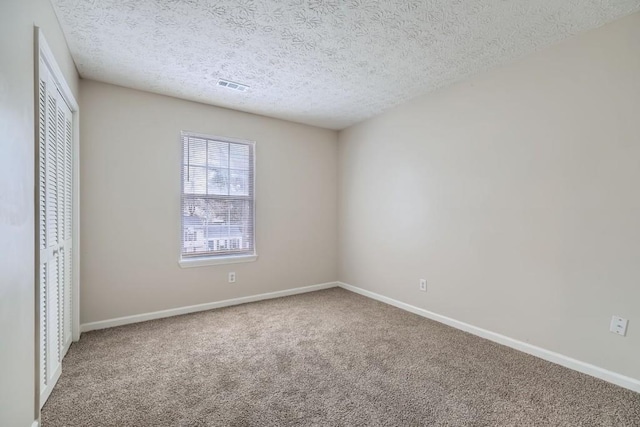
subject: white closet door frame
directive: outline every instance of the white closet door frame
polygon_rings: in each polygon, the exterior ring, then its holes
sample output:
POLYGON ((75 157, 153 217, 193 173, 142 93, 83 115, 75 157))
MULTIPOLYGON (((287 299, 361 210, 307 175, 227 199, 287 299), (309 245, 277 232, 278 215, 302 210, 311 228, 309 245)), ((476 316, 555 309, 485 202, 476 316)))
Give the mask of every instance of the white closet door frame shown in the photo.
MULTIPOLYGON (((71 329, 73 342, 78 341, 80 336, 79 295, 80 274, 79 261, 80 248, 79 183, 79 106, 58 65, 41 29, 35 25, 34 29, 35 49, 35 58, 34 89, 36 110, 35 143, 36 156, 35 173, 36 182, 39 182, 39 165, 38 158, 40 135, 38 123, 39 105, 39 91, 41 75, 41 63, 45 66, 67 105, 71 109, 73 126, 72 135, 73 140, 72 177, 72 268, 72 281, 71 288, 72 310, 71 329)), ((40 327, 40 282, 39 277, 40 260, 39 221, 36 221, 35 252, 36 259, 35 266, 36 271, 35 298, 35 378, 35 412, 36 418, 38 420, 41 406, 40 373, 40 356, 41 352, 40 327)), ((36 218, 38 218, 39 193, 35 193, 36 218)), ((42 73, 48 72, 43 69, 42 73)))

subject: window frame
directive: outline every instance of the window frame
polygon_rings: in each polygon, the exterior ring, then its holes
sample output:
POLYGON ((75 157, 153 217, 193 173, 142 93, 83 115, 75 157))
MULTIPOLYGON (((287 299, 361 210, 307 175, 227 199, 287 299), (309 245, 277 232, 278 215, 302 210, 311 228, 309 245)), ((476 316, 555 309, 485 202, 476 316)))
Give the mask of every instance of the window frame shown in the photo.
POLYGON ((252 262, 257 260, 256 227, 255 229, 256 219, 256 146, 255 141, 229 137, 224 137, 182 130, 179 138, 180 150, 180 185, 179 218, 178 222, 179 228, 178 263, 180 267, 185 268, 252 262), (184 138, 196 138, 222 142, 249 145, 251 154, 250 159, 250 165, 252 172, 251 192, 250 205, 251 203, 252 217, 253 250, 251 253, 235 254, 225 254, 217 255, 207 254, 187 256, 183 256, 183 249, 185 230, 183 222, 184 191, 184 138))

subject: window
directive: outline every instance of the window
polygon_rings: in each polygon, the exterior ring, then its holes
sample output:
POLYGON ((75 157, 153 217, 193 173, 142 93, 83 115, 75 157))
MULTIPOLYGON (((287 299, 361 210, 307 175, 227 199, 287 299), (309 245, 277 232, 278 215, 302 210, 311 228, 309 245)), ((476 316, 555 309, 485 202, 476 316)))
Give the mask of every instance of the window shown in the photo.
POLYGON ((252 142, 182 132, 182 144, 183 148, 181 213, 182 239, 180 265, 184 267, 224 263, 252 261, 256 259, 254 232, 254 143, 252 142))

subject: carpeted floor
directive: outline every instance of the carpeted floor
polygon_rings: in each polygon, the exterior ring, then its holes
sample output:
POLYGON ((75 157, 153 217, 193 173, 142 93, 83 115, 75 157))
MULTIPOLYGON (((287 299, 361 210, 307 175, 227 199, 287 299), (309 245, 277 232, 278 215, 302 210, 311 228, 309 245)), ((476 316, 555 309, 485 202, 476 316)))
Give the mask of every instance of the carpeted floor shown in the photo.
POLYGON ((42 412, 42 427, 147 426, 602 426, 640 426, 640 395, 607 383, 341 289, 333 289, 87 333, 72 346, 63 364, 63 374, 42 412))

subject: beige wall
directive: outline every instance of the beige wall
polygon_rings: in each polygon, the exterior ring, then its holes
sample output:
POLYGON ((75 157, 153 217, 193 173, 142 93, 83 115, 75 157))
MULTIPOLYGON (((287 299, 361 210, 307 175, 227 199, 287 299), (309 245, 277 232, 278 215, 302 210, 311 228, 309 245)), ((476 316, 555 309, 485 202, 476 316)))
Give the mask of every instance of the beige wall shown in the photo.
POLYGON ((533 55, 524 60, 417 99, 339 133, 340 280, 437 313, 524 341, 640 380, 640 62, 640 14, 636 14, 533 55), (624 338, 607 331, 612 313, 629 318, 628 336, 624 338), (428 278, 428 293, 418 292, 418 278, 428 278))
POLYGON ((81 323, 223 300, 333 281, 337 280, 337 136, 336 132, 95 82, 82 80, 81 85, 81 248, 81 323), (258 257, 257 262, 183 269, 178 266, 179 241, 181 130, 252 140, 256 141, 256 238, 258 257), (227 283, 227 273, 236 271, 237 281, 233 284, 227 283))
POLYGON ((51 5, 48 0, 3 0, 0 6, 0 287, 0 426, 30 427, 35 417, 34 334, 34 159, 34 24, 41 27, 70 87, 77 97, 78 77, 51 5))
MULTIPOLYGON (((338 153, 334 132, 87 81, 81 82, 82 140, 82 323, 331 281, 339 277, 343 281, 639 379, 640 302, 640 199, 636 188, 640 179, 640 55, 640 15, 635 15, 537 54, 525 60, 418 99, 341 133, 338 153), (260 259, 253 263, 185 269, 177 266, 180 147, 176 138, 180 129, 257 140, 257 242, 260 259), (631 319, 627 338, 607 332, 611 313, 631 319), (417 292, 417 279, 429 278, 429 293, 417 292), (337 228, 341 232, 339 273, 337 269, 337 228), (228 270, 238 273, 236 284, 225 282, 228 270), (338 210, 336 204, 337 172, 340 177, 338 210)), ((34 418, 34 300, 33 191, 34 159, 33 24, 41 26, 74 93, 78 97, 78 76, 48 0, 11 0, 0 5, 0 377, 0 425, 29 426, 34 418)))

